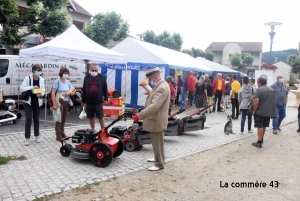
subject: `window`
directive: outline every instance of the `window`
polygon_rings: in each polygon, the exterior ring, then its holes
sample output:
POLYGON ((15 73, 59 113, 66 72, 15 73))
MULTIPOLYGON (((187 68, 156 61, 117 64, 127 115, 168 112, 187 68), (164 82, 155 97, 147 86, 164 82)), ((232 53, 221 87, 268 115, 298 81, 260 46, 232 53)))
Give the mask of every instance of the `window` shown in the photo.
POLYGON ((84 23, 82 22, 77 21, 73 20, 73 24, 80 30, 82 31, 84 27, 84 23))
POLYGON ((233 55, 231 54, 229 54, 229 59, 230 61, 230 57, 233 55))
POLYGON ((6 76, 6 75, 8 71, 9 62, 8 59, 0 59, 0 78, 6 76))

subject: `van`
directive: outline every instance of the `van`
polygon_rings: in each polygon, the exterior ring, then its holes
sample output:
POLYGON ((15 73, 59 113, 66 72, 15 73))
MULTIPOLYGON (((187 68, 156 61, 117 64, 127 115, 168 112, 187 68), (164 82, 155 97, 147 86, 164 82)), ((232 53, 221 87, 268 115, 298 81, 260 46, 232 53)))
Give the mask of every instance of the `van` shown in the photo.
POLYGON ((32 73, 32 64, 41 64, 42 68, 43 77, 45 81, 45 88, 47 93, 49 93, 55 80, 59 78, 59 71, 62 66, 66 66, 70 71, 70 75, 68 79, 74 87, 79 88, 79 89, 83 87, 83 82, 86 72, 86 64, 82 63, 55 61, 49 61, 47 66, 47 59, 41 60, 32 60, 25 58, 19 58, 19 56, 13 55, 0 55, 0 87, 3 93, 3 98, 11 98, 17 101, 19 93, 19 88, 23 81, 25 77, 32 73))

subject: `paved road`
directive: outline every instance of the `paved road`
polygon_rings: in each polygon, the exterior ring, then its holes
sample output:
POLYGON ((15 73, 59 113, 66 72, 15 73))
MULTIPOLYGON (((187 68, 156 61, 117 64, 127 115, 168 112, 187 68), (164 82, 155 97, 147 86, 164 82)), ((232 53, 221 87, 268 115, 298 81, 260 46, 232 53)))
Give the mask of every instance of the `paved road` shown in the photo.
MULTIPOLYGON (((25 155, 28 159, 24 161, 13 161, 6 165, 0 166, 0 200, 32 200, 35 198, 57 193, 88 184, 104 181, 110 178, 116 177, 147 168, 153 164, 146 163, 146 159, 153 156, 152 145, 145 145, 141 151, 128 152, 124 151, 122 155, 114 159, 112 163, 106 168, 97 168, 89 161, 77 160, 71 157, 66 158, 61 156, 59 150, 62 145, 55 140, 53 125, 49 122, 47 129, 41 131, 42 143, 31 142, 30 146, 24 146, 24 134, 21 132, 24 127, 24 118, 14 126, 7 125, 1 128, 0 143, 0 155, 25 155), (11 131, 4 134, 2 130, 11 131)), ((169 161, 181 158, 188 155, 206 150, 238 140, 252 135, 256 135, 256 132, 249 134, 239 135, 240 120, 233 120, 234 132, 237 134, 229 135, 224 135, 223 130, 226 120, 226 115, 223 113, 213 113, 207 115, 207 119, 204 130, 191 132, 187 133, 182 136, 165 136, 165 144, 166 160, 169 161)), ((68 125, 67 134, 71 135, 78 129, 87 126, 87 120, 78 120, 77 114, 71 112, 68 118, 68 125)), ((289 123, 297 120, 297 108, 287 107, 287 117, 284 119, 283 124, 289 123)), ((132 124, 131 120, 126 120, 115 125, 124 125, 128 126, 132 124)), ((192 113, 194 111, 192 107, 185 114, 192 113)), ((290 97, 290 105, 294 104, 294 99, 290 97)), ((47 119, 51 116, 49 112, 47 119)), ((168 163, 165 167, 168 168, 168 163)), ((251 145, 245 145, 251 147, 251 145)))

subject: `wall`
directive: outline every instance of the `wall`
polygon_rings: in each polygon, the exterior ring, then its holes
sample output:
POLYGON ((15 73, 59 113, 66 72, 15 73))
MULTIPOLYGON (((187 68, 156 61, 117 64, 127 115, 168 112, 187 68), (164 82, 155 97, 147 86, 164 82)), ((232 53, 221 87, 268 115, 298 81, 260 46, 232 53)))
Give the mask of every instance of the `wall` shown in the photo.
POLYGON ((277 71, 276 69, 277 74, 282 74, 284 78, 286 81, 290 81, 290 78, 291 66, 290 66, 287 64, 281 61, 274 64, 274 65, 278 67, 277 71))
POLYGON ((241 47, 236 43, 229 43, 224 47, 223 52, 222 61, 222 65, 224 65, 230 67, 231 67, 230 61, 229 59, 229 55, 237 53, 241 53, 241 47))

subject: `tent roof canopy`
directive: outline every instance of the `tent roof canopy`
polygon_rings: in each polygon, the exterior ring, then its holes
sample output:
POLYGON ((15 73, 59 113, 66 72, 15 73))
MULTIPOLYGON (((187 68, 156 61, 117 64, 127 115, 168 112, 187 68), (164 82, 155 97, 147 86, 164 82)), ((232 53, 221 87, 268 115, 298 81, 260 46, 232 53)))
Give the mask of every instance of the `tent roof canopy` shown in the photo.
POLYGON ((198 58, 194 58, 198 61, 208 66, 215 72, 225 73, 232 74, 238 74, 241 72, 232 69, 228 67, 224 66, 214 62, 212 62, 201 57, 196 57, 198 58))
POLYGON ((165 64, 172 68, 184 70, 192 70, 197 71, 212 72, 212 69, 201 63, 196 61, 194 58, 187 54, 173 50, 160 46, 149 43, 128 37, 127 38, 111 49, 120 53, 126 54, 128 63, 136 63, 159 64, 165 64))
POLYGON ((81 31, 77 29, 75 25, 73 25, 64 32, 55 38, 50 41, 40 45, 31 48, 25 49, 20 50, 19 57, 33 57, 36 59, 44 59, 48 57, 53 60, 57 60, 62 61, 67 60, 83 62, 83 60, 89 60, 89 63, 126 63, 126 55, 115 52, 104 47, 98 44, 87 37, 81 31))

